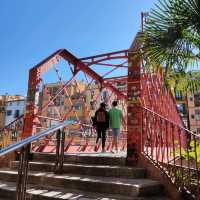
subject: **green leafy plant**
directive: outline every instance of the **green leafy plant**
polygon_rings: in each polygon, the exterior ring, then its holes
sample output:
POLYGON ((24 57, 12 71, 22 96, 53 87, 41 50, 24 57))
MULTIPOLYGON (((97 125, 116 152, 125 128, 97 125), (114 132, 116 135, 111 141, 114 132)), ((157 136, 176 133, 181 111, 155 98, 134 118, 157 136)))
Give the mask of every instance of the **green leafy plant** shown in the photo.
POLYGON ((198 142, 197 141, 195 145, 195 141, 193 140, 191 140, 189 146, 188 150, 183 148, 182 149, 182 156, 186 159, 191 159, 191 158, 195 160, 197 159, 197 162, 200 163, 200 143, 198 142), (196 146, 196 149, 195 147, 196 146))

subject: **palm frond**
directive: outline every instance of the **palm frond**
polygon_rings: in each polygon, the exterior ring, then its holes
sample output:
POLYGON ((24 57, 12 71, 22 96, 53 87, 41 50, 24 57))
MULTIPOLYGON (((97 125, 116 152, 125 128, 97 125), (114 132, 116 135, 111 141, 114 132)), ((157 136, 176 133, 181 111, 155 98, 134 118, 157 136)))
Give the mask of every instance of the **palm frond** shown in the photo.
POLYGON ((156 63, 161 64, 166 67, 170 66, 174 68, 182 69, 186 69, 190 64, 195 64, 199 61, 200 55, 200 0, 159 0, 154 9, 151 10, 150 15, 145 26, 145 31, 142 37, 143 43, 143 48, 149 59, 156 63))
POLYGON ((185 94, 189 92, 192 93, 194 93, 200 90, 200 72, 198 71, 189 71, 187 72, 183 71, 179 71, 173 72, 175 71, 171 70, 165 78, 165 82, 168 87, 171 87, 169 88, 175 91, 173 92, 180 92, 183 94, 185 94))

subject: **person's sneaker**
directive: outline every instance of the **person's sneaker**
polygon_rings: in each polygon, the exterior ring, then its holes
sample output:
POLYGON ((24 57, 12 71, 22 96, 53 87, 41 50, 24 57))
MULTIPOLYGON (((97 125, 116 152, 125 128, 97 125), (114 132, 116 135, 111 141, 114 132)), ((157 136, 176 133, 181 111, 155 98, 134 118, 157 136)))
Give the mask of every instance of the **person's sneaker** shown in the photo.
POLYGON ((97 152, 98 150, 97 144, 94 148, 94 151, 97 152))
POLYGON ((115 151, 113 150, 109 151, 112 153, 115 153, 115 151))
POLYGON ((106 152, 105 149, 101 149, 103 150, 100 152, 105 153, 106 152))

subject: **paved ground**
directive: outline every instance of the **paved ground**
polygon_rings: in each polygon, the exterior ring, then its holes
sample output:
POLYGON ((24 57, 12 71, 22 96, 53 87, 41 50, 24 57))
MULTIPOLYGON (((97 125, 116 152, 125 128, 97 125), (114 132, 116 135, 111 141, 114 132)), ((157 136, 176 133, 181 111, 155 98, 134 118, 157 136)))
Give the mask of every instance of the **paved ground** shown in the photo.
MULTIPOLYGON (((70 153, 70 155, 76 155, 85 156, 89 156, 93 157, 91 156, 98 157, 126 157, 126 153, 127 154, 125 151, 121 151, 117 153, 106 152, 104 153, 100 152, 90 153, 80 153, 82 152, 78 153, 70 153)), ((66 155, 68 154, 67 152, 66 155)))

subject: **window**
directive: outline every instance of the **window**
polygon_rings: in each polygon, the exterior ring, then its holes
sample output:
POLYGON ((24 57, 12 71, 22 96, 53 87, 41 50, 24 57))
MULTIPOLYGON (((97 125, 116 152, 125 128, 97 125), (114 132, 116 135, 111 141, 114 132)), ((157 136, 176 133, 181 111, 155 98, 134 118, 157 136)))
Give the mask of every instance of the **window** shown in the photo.
POLYGON ((93 91, 91 91, 91 99, 93 99, 95 94, 95 92, 93 91))
POLYGON ((102 93, 101 100, 103 101, 107 101, 109 97, 109 95, 108 91, 104 90, 102 93))
POLYGON ((183 100, 183 96, 181 91, 175 91, 175 96, 176 100, 181 100, 179 101, 183 100))
POLYGON ((74 105, 75 110, 81 110, 82 107, 80 103, 78 103, 74 105))
POLYGON ((12 106, 12 102, 10 102, 9 105, 12 106))
POLYGON ((20 110, 15 110, 14 118, 18 118, 20 114, 20 110))
POLYGON ((48 117, 57 118, 58 116, 58 114, 56 110, 52 108, 53 109, 49 108, 47 110, 47 115, 48 117))
POLYGON ((125 86, 124 88, 118 88, 119 91, 123 92, 127 91, 126 90, 125 86))
POLYGON ((55 99, 54 100, 53 102, 55 103, 51 105, 54 106, 63 106, 64 104, 64 96, 59 96, 55 99))
POLYGON ((107 91, 103 91, 103 97, 105 100, 108 96, 108 92, 107 91))
POLYGON ((117 89, 122 92, 127 90, 127 84, 123 82, 118 82, 116 85, 117 89))
POLYGON ((200 134, 200 128, 197 128, 197 134, 200 134))
POLYGON ((193 119, 196 117, 192 114, 191 117, 193 119))
POLYGON ((72 116, 68 119, 71 120, 76 120, 77 118, 73 116, 72 116))
POLYGON ((90 108, 91 110, 95 110, 95 106, 94 101, 90 101, 90 108))
POLYGON ((186 109, 186 105, 184 104, 177 104, 177 107, 180 113, 183 113, 181 114, 186 115, 187 114, 186 109))
POLYGON ((191 95, 189 98, 190 101, 193 101, 193 97, 191 95))
POLYGON ((73 100, 77 100, 81 98, 81 94, 80 93, 76 93, 72 95, 71 98, 73 100))
POLYGON ((5 112, 5 108, 4 107, 0 107, 0 113, 4 113, 5 112))
POLYGON ((195 118, 196 120, 200 120, 200 110, 198 109, 199 110, 195 110, 195 118))
POLYGON ((87 100, 87 98, 85 94, 82 98, 82 99, 85 103, 87 100))
POLYGON ((7 116, 11 116, 12 114, 12 110, 7 110, 7 116))
POLYGON ((67 111, 70 109, 69 106, 64 106, 64 110, 67 111))
POLYGON ((54 96, 58 93, 59 89, 59 87, 49 87, 48 89, 47 87, 48 93, 49 91, 50 96, 54 96))
POLYGON ((195 94, 194 97, 194 103, 196 107, 199 107, 200 105, 200 94, 198 93, 199 94, 195 94))

